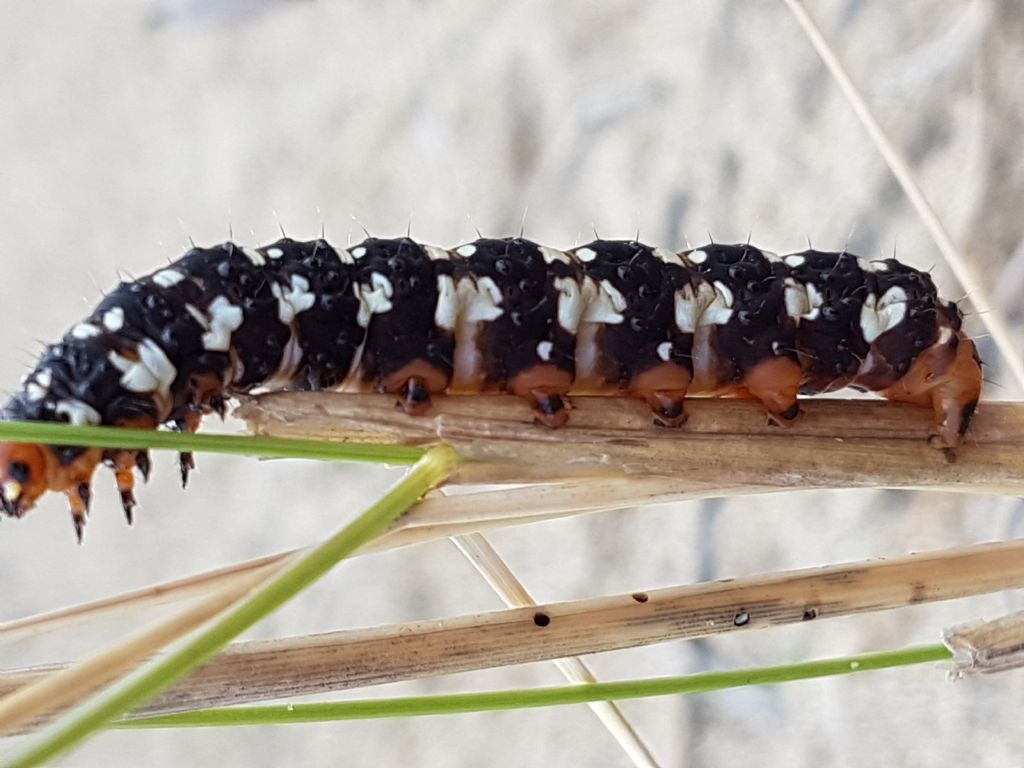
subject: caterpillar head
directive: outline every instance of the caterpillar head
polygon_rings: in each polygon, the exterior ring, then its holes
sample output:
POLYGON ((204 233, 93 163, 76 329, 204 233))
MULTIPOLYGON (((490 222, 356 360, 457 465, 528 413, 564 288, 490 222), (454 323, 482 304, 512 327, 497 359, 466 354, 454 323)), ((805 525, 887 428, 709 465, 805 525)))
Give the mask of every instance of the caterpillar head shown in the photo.
POLYGON ((0 444, 0 509, 9 516, 20 517, 32 509, 47 491, 61 492, 68 498, 76 534, 81 541, 91 496, 91 478, 102 457, 102 450, 98 448, 56 448, 52 446, 8 442, 0 444))
POLYGON ((34 507, 39 498, 49 489, 50 464, 52 460, 52 451, 45 446, 21 443, 0 443, 0 505, 5 513, 18 518, 34 507))

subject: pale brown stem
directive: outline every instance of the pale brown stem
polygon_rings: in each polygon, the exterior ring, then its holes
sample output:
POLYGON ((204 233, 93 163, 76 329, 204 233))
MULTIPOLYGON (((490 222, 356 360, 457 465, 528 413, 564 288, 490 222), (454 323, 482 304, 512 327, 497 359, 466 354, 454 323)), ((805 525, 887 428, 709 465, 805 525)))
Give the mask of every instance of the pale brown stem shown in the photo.
MULTIPOLYGON (((957 598, 1024 586, 1024 541, 1017 540, 876 561, 803 570, 502 611, 286 639, 236 644, 142 711, 148 713, 176 711, 342 689, 571 656, 794 623, 957 598)), ((0 693, 7 692, 47 672, 27 670, 0 676, 0 693)))
POLYGON ((339 440, 366 440, 420 445, 443 440, 455 446, 465 461, 454 483, 550 482, 575 477, 673 477, 678 492, 734 493, 746 486, 755 491, 827 487, 937 487, 976 492, 1024 494, 1024 403, 983 403, 963 445, 954 452, 938 450, 927 444, 934 427, 931 409, 872 400, 802 399, 802 416, 788 429, 770 425, 759 403, 726 399, 696 399, 686 402, 690 420, 679 430, 655 427, 647 405, 640 401, 606 397, 576 397, 569 425, 556 431, 536 426, 528 405, 508 396, 437 397, 430 415, 416 419, 395 411, 393 397, 334 393, 274 393, 251 399, 237 410, 258 434, 339 440))

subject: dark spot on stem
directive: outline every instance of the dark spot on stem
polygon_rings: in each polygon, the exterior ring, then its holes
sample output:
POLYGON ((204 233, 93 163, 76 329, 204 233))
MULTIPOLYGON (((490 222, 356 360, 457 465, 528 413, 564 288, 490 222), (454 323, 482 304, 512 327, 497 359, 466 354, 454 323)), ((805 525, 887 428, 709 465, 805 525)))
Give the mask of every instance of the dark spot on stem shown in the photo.
POLYGON ((636 602, 641 603, 645 603, 649 600, 649 596, 645 593, 639 592, 637 593, 633 593, 632 597, 636 602))
POLYGON ((809 608, 804 610, 802 618, 803 621, 809 621, 817 618, 818 614, 817 609, 813 608, 809 608))
POLYGON ((744 611, 741 611, 735 615, 734 620, 734 625, 738 627, 744 626, 748 624, 750 620, 750 616, 748 612, 744 611))
POLYGON ((551 617, 547 614, 543 612, 538 612, 534 614, 533 620, 536 626, 541 627, 545 627, 549 625, 551 621, 551 617))

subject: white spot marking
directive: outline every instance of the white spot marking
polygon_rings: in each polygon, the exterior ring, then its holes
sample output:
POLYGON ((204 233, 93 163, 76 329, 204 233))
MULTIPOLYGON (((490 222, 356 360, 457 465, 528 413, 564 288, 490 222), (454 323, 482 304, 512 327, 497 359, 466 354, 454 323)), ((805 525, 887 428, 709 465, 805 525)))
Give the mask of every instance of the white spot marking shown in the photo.
POLYGON ((101 421, 100 414, 92 407, 78 400, 69 399, 60 401, 55 408, 55 413, 59 415, 67 415, 69 423, 76 426, 89 425, 99 425, 101 421))
POLYGON ((280 258, 284 255, 284 251, 279 248, 274 247, 267 249, 266 254, 268 257, 275 260, 280 258))
POLYGON ((686 256, 691 263, 697 265, 703 264, 708 260, 708 253, 699 249, 686 254, 686 256))
POLYGON ((202 341, 204 348, 209 351, 229 351, 231 334, 240 327, 243 321, 243 313, 240 307, 232 304, 225 296, 217 296, 209 306, 208 311, 210 318, 208 322, 209 331, 203 334, 202 341))
POLYGON ((433 261, 450 261, 451 253, 447 250, 436 246, 428 245, 422 245, 429 258, 433 261))
POLYGON ((353 258, 357 260, 365 256, 367 252, 366 248, 362 246, 357 246, 357 247, 350 249, 349 252, 353 258))
POLYGON ((904 290, 898 286, 893 286, 878 300, 873 293, 866 298, 861 310, 860 325, 864 338, 868 343, 872 343, 884 333, 900 324, 905 316, 907 296, 904 290))
POLYGON ((810 307, 806 290, 802 285, 792 278, 786 277, 784 283, 784 298, 787 315, 791 318, 799 322, 800 318, 810 311, 810 307))
POLYGON ((558 321, 560 326, 569 333, 576 334, 584 309, 584 302, 581 298, 580 286, 573 277, 557 277, 554 281, 554 287, 559 291, 558 308, 558 321))
POLYGON ((730 288, 720 281, 714 281, 713 286, 715 290, 721 298, 722 304, 726 308, 732 308, 734 301, 734 295, 730 288))
POLYGON ((711 296, 712 300, 702 311, 698 322, 699 326, 724 325, 729 321, 733 312, 732 307, 734 300, 733 292, 722 281, 715 281, 712 288, 709 292, 704 290, 702 285, 702 294, 711 296))
POLYGON ((538 343, 536 348, 537 356, 542 360, 546 362, 550 361, 551 354, 553 350, 553 342, 545 340, 538 343))
POLYGON ((101 329, 95 325, 87 323, 83 323, 75 326, 71 331, 71 337, 78 339, 86 339, 98 336, 102 333, 101 329))
POLYGON ((119 331, 124 326, 124 310, 120 307, 114 307, 104 313, 102 320, 103 325, 108 331, 115 332, 119 331))
POLYGON ((670 361, 673 350, 673 346, 672 342, 666 341, 659 344, 657 348, 657 355, 662 361, 666 362, 670 361))
POLYGON ((454 330, 457 320, 459 305, 458 297, 452 276, 440 273, 437 277, 437 286, 438 296, 434 316, 434 322, 437 327, 447 330, 454 330))
POLYGON ((371 285, 375 291, 381 291, 385 298, 389 299, 393 297, 394 291, 392 283, 384 274, 374 271, 371 275, 371 285))
POLYGON ((262 266, 266 264, 266 261, 261 253, 255 249, 247 247, 241 247, 243 252, 253 265, 258 266, 262 266))
POLYGON ((48 391, 48 390, 37 383, 33 381, 28 383, 25 388, 26 395, 29 400, 35 402, 44 399, 48 391))
POLYGON ((36 372, 34 376, 35 381, 41 386, 48 389, 52 383, 52 373, 50 369, 43 369, 36 372))
POLYGON ((293 382, 303 355, 303 350, 296 334, 293 330, 283 351, 281 360, 275 372, 261 385, 261 389, 271 390, 284 388, 293 382))
POLYGON ((165 269, 155 273, 151 278, 154 283, 163 288, 169 288, 181 282, 187 276, 182 271, 175 269, 165 269))
POLYGON ((573 253, 581 262, 589 262, 595 259, 597 255, 596 251, 590 248, 583 247, 574 250, 573 253))
POLYGON ((571 264, 571 260, 569 256, 566 252, 544 246, 538 246, 541 253, 546 263, 551 264, 557 262, 568 264, 571 264))
POLYGON ((801 266, 806 262, 806 258, 800 254, 793 254, 785 257, 783 260, 786 265, 792 268, 796 268, 801 266))
POLYGON ((290 324, 295 316, 308 309, 314 305, 316 299, 313 293, 309 291, 309 281, 301 275, 292 275, 290 287, 275 283, 271 283, 271 292, 278 299, 279 321, 284 324, 290 324))
POLYGON ((139 345, 138 350, 143 364, 154 375, 158 382, 158 391, 167 395, 177 375, 177 370, 157 343, 147 338, 139 345))
POLYGON ((474 281, 469 278, 460 280, 457 289, 462 299, 463 313, 463 319, 466 323, 487 322, 492 321, 502 315, 504 311, 500 306, 502 302, 502 293, 492 278, 488 277, 482 277, 474 281))
POLYGON ((618 312, 624 311, 627 306, 627 302, 625 298, 617 288, 608 280, 602 280, 600 284, 601 290, 610 297, 613 308, 618 312))
POLYGON ((471 244, 467 244, 457 248, 456 253, 461 256, 467 258, 471 257, 476 254, 477 249, 475 245, 471 244))
POLYGON ((779 356, 781 347, 778 341, 772 341, 771 346, 772 351, 774 355, 779 356))
POLYGON ((942 327, 939 334, 938 341, 939 345, 947 345, 952 339, 954 334, 951 328, 947 327, 942 327))
POLYGON ((177 370, 157 344, 150 339, 145 339, 137 346, 138 360, 133 360, 115 351, 110 351, 108 358, 122 374, 120 384, 129 391, 143 393, 156 392, 164 397, 168 396, 172 384, 177 374, 177 370))
POLYGON ((371 304, 376 301, 380 308, 374 308, 375 313, 383 313, 389 311, 392 307, 390 300, 394 295, 394 289, 393 285, 388 277, 382 273, 374 271, 371 275, 371 294, 367 297, 371 304), (371 299, 370 296, 380 298, 375 298, 371 299))
POLYGON ((383 314, 391 310, 393 306, 390 300, 394 294, 393 284, 384 274, 377 272, 372 272, 369 286, 362 284, 358 286, 361 303, 357 322, 363 327, 367 327, 373 314, 383 314))
POLYGON ((806 283, 805 288, 808 309, 801 315, 801 319, 812 321, 818 319, 820 312, 820 308, 824 303, 824 299, 822 295, 818 290, 815 284, 811 283, 806 283))
POLYGON ((889 272, 889 265, 883 260, 871 260, 862 258, 858 258, 858 264, 863 271, 871 273, 876 272, 889 272))
POLYGON ((355 281, 352 285, 352 290, 355 297, 358 302, 357 318, 357 324, 364 329, 368 327, 372 313, 368 307, 364 298, 362 290, 363 286, 355 281))
MULTIPOLYGON (((675 295, 674 305, 676 326, 682 333, 694 333, 705 304, 699 295, 705 291, 695 290, 691 284, 685 284, 675 295)), ((710 287, 705 283, 701 283, 700 288, 711 292, 710 287)))
POLYGON ((683 261, 679 254, 665 248, 658 247, 654 249, 654 256, 663 262, 663 263, 683 266, 683 261))
MULTIPOLYGON (((597 288, 593 290, 591 299, 588 304, 581 320, 588 322, 611 324, 619 324, 623 322, 624 318, 622 314, 627 304, 625 299, 619 291, 607 280, 602 280, 597 288)), ((588 283, 594 284, 591 279, 587 278, 588 283)))

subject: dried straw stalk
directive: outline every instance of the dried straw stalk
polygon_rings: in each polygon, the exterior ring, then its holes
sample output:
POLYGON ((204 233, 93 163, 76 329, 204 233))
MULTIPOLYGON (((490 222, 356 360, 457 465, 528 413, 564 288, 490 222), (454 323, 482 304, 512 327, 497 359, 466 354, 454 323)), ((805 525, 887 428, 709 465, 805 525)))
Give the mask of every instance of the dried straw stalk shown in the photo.
MULTIPOLYGON (((1011 541, 869 562, 792 571, 760 576, 457 617, 346 631, 299 638, 236 644, 141 711, 150 714, 249 702, 593 653, 687 638, 695 638, 957 598, 1024 586, 1024 541, 1011 541)), ((0 676, 0 693, 5 693, 45 675, 48 670, 27 670, 0 676)))
POLYGON ((273 393, 250 399, 236 411, 256 433, 274 436, 421 444, 445 441, 455 446, 465 461, 454 483, 528 483, 560 481, 574 477, 670 478, 677 494, 717 495, 811 488, 898 487, 1017 494, 1024 492, 1024 404, 988 402, 981 407, 964 445, 954 453, 929 447, 933 416, 931 410, 873 400, 803 400, 803 415, 790 429, 769 425, 759 403, 727 399, 695 399, 688 402, 689 422, 678 431, 656 428, 644 403, 622 398, 576 397, 569 426, 553 431, 536 426, 528 406, 511 397, 493 396, 437 398, 431 416, 413 419, 395 408, 394 397, 335 393, 273 393))

